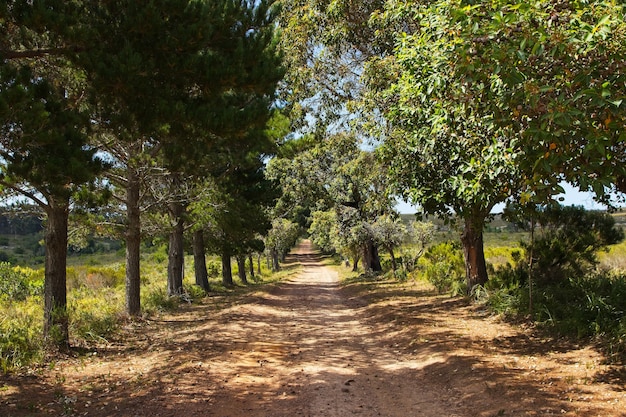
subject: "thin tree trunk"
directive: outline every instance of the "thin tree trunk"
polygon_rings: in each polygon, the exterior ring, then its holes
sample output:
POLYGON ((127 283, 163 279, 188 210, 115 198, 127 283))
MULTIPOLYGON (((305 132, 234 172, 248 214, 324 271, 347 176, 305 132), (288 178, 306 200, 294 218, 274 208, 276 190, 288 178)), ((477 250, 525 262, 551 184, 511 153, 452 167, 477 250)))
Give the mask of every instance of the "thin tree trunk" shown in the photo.
POLYGON ((529 299, 529 313, 531 320, 534 319, 534 315, 533 296, 533 263, 535 239, 535 216, 533 213, 531 220, 531 229, 530 244, 528 269, 529 299))
POLYGON ((231 256, 230 251, 224 250, 221 255, 222 267, 222 281, 224 286, 228 287, 232 287, 234 284, 232 275, 231 256))
POLYGON ((175 225, 170 234, 169 240, 168 259, 168 296, 179 295, 183 294, 183 255, 184 247, 183 243, 184 227, 184 221, 183 217, 184 207, 179 203, 171 203, 170 210, 175 225))
POLYGON ((274 247, 271 251, 272 266, 272 270, 275 272, 280 270, 279 256, 278 252, 274 247))
POLYGON ((127 172, 126 202, 127 228, 125 233, 126 249, 126 276, 125 280, 126 294, 126 312, 131 316, 139 316, 141 311, 140 292, 140 249, 141 239, 140 198, 140 182, 138 174, 133 167, 128 167, 127 172))
POLYGON ((69 206, 66 201, 57 206, 53 201, 46 209, 47 217, 45 236, 46 253, 45 260, 44 305, 44 337, 47 344, 61 351, 67 351, 69 347, 69 339, 67 305, 66 273, 67 257, 68 227, 69 206))
POLYGON ((253 280, 255 277, 254 264, 253 259, 253 255, 251 254, 249 254, 248 259, 249 259, 250 275, 253 280))
POLYGON ((257 271, 259 276, 261 276, 261 259, 262 255, 260 254, 258 254, 257 259, 257 271))
POLYGON ((240 279, 243 284, 248 284, 246 273, 246 256, 244 255, 239 255, 235 258, 237 259, 238 271, 238 275, 240 279))
POLYGON ((466 269, 467 290, 469 294, 476 285, 483 285, 488 281, 488 276, 484 252, 483 232, 482 227, 475 225, 481 223, 469 218, 465 220, 465 226, 461 237, 461 241, 463 245, 463 249, 466 269))
POLYGON ((202 229, 194 232, 193 239, 194 268, 195 274, 195 283, 206 291, 210 291, 206 261, 204 238, 202 229))
POLYGON ((395 272, 397 269, 397 265, 396 260, 394 254, 393 247, 389 247, 388 250, 391 259, 391 263, 393 272, 395 272))

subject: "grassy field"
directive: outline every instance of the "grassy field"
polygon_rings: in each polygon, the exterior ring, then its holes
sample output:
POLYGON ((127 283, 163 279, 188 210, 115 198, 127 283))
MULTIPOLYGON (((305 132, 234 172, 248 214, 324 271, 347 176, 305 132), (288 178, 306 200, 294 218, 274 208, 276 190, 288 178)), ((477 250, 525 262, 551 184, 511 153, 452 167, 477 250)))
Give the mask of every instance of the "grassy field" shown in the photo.
MULTIPOLYGON (((125 313, 125 263, 123 251, 68 256, 67 278, 70 337, 72 346, 90 346, 106 344, 115 339, 116 332, 127 320, 125 313)), ((42 360, 44 353, 42 349, 43 285, 44 273, 42 265, 30 265, 27 261, 18 267, 5 262, 0 264, 0 372, 15 369, 42 360)), ((141 266, 141 303, 144 318, 158 316, 161 312, 175 310, 182 304, 211 298, 212 302, 224 296, 234 295, 253 290, 260 285, 282 279, 288 275, 296 273, 296 264, 286 265, 279 273, 273 273, 262 259, 260 275, 255 259, 255 278, 248 276, 248 286, 238 281, 236 262, 233 262, 234 287, 227 288, 222 285, 220 273, 221 261, 215 257, 208 257, 207 262, 211 292, 207 294, 194 284, 193 256, 185 256, 184 287, 188 297, 184 300, 167 296, 167 251, 164 245, 143 252, 141 266)))

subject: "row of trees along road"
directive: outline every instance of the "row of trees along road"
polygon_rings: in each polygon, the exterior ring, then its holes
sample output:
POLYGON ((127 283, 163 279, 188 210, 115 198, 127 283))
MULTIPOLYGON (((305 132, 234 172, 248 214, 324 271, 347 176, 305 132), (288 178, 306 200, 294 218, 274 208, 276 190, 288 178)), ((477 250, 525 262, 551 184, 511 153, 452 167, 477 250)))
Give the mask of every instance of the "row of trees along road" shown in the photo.
POLYGON ((105 2, 52 0, 44 1, 9 0, 0 4, 0 182, 4 196, 23 195, 37 203, 46 213, 45 312, 45 337, 51 344, 64 349, 68 344, 66 304, 66 259, 69 213, 79 207, 84 207, 83 213, 100 213, 107 197, 125 211, 121 217, 110 214, 104 217, 124 236, 126 243, 126 281, 128 314, 139 314, 139 247, 142 234, 142 210, 166 205, 170 226, 170 268, 167 285, 171 294, 181 290, 182 233, 193 221, 188 208, 206 182, 228 191, 236 180, 246 181, 261 172, 260 154, 273 152, 272 140, 265 132, 277 84, 283 75, 275 32, 275 13, 269 1, 224 0, 199 1, 159 0, 150 2, 116 1, 105 2))
POLYGON ((525 209, 552 202, 554 197, 563 191, 559 184, 566 181, 585 190, 593 190, 599 201, 608 202, 611 192, 625 192, 626 38, 625 6, 622 2, 602 1, 473 2, 460 0, 414 1, 375 0, 360 2, 345 0, 326 2, 296 0, 285 4, 282 21, 286 22, 283 38, 292 93, 300 105, 293 107, 294 117, 299 117, 304 128, 314 120, 313 132, 348 129, 364 137, 373 137, 381 144, 377 152, 388 169, 391 189, 421 208, 424 213, 458 217, 464 223, 461 238, 465 256, 468 290, 488 280, 483 248, 483 228, 494 205, 510 201, 525 209))

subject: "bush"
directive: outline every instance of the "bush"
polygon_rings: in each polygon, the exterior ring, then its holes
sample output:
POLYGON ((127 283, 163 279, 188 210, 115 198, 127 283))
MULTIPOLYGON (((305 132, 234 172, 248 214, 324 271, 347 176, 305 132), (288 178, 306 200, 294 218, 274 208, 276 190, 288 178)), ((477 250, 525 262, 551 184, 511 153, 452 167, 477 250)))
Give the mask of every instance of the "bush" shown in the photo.
POLYGON ((450 292, 457 295, 463 288, 465 270, 465 266, 462 253, 456 244, 448 242, 443 242, 429 248, 419 262, 423 269, 425 278, 435 286, 439 293, 450 292))
POLYGON ((624 236, 623 230, 615 225, 615 219, 608 213, 593 211, 587 211, 581 207, 574 207, 550 206, 537 213, 537 221, 541 227, 540 232, 532 245, 522 242, 522 246, 526 251, 525 262, 527 264, 531 248, 534 260, 533 279, 538 282, 555 283, 574 277, 581 277, 593 270, 598 263, 597 252, 623 240, 624 236))
POLYGON ((179 307, 180 297, 171 297, 167 295, 166 289, 159 287, 145 292, 142 302, 144 311, 148 313, 152 312, 173 311, 179 307))
POLYGON ((207 265, 207 273, 209 277, 218 277, 221 273, 221 261, 208 261, 206 267, 207 265))
POLYGON ((529 291, 525 281, 516 276, 515 269, 510 267, 496 272, 487 289, 489 295, 487 303, 494 311, 513 317, 523 317, 530 314, 537 323, 555 330, 558 334, 578 338, 599 338, 605 341, 610 356, 626 356, 626 273, 622 272, 597 270, 582 277, 575 277, 556 283, 539 283, 533 290, 533 312, 529 311, 529 291))
POLYGON ((18 268, 13 268, 10 263, 2 262, 0 265, 0 299, 3 298, 15 301, 24 301, 31 293, 31 286, 28 281, 28 276, 18 268))

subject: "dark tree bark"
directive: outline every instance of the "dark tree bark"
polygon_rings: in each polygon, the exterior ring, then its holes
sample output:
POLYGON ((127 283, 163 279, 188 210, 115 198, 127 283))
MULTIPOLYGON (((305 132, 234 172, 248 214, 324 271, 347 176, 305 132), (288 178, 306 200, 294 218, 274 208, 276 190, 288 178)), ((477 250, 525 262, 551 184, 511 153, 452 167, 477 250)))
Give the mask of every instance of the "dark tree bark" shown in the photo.
POLYGON ((44 309, 44 337, 48 345, 62 351, 67 351, 69 347, 66 277, 69 205, 66 201, 59 204, 52 201, 46 209, 47 217, 45 236, 46 253, 45 258, 44 309))
POLYGON ((184 243, 183 239, 184 231, 184 218, 183 220, 184 209, 183 205, 179 203, 170 203, 170 212, 175 224, 169 236, 168 263, 168 296, 179 295, 183 293, 183 266, 184 243))
POLYGON ((204 238, 203 231, 201 230, 194 231, 193 240, 194 270, 195 272, 195 283, 206 291, 210 291, 206 261, 204 238))
POLYGON ((484 253, 483 230, 482 223, 476 221, 471 218, 466 218, 465 225, 461 238, 465 260, 467 288, 469 294, 476 285, 484 285, 488 279, 488 275, 484 253))
POLYGON ((381 265, 377 247, 371 239, 365 243, 363 250, 363 262, 365 270, 368 271, 379 272, 383 270, 381 265))
POLYGON ((358 265, 360 258, 359 256, 354 256, 353 259, 353 265, 352 272, 354 272, 358 271, 358 265))
POLYGON ((246 272, 246 256, 244 255, 239 255, 235 258, 237 259, 238 271, 238 275, 240 279, 243 284, 248 284, 246 272))
POLYGON ((224 286, 229 287, 235 286, 234 285, 232 274, 231 257, 229 250, 223 250, 221 255, 222 267, 222 282, 224 286))
POLYGON ((126 311, 131 316, 137 316, 141 313, 140 296, 140 251, 141 237, 140 200, 140 180, 134 168, 130 167, 127 170, 126 202, 127 212, 127 228, 125 233, 126 249, 126 311))

